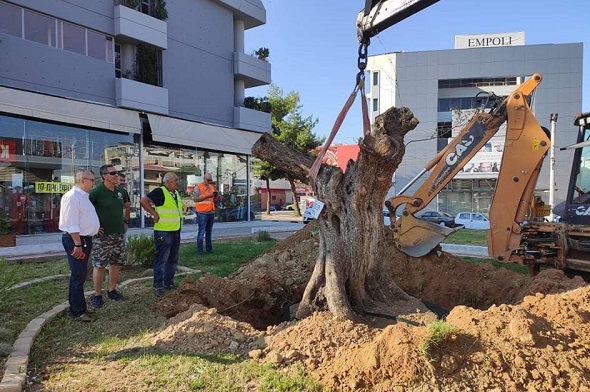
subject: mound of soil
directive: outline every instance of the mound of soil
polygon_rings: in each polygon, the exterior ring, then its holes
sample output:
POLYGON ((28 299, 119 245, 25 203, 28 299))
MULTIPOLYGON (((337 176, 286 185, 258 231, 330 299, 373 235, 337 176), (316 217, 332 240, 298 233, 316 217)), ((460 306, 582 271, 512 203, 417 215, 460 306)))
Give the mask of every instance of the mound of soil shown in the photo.
POLYGON ((299 363, 324 385, 339 391, 458 391, 475 390, 498 391, 510 390, 543 391, 565 390, 590 391, 590 289, 580 277, 568 278, 559 270, 545 270, 533 278, 503 269, 497 270, 486 264, 467 264, 452 255, 431 255, 418 259, 403 256, 390 244, 385 244, 396 271, 396 283, 408 293, 450 311, 446 319, 455 329, 438 344, 430 344, 427 353, 423 350, 433 333, 429 326, 400 323, 379 328, 337 319, 328 313, 317 313, 301 321, 282 321, 289 319, 289 308, 300 299, 315 262, 317 245, 315 226, 311 224, 237 271, 229 280, 206 276, 195 282, 186 280, 177 292, 171 293, 156 304, 157 310, 171 317, 170 326, 156 337, 157 344, 175 351, 206 353, 230 352, 247 355, 252 359, 284 366, 299 363))

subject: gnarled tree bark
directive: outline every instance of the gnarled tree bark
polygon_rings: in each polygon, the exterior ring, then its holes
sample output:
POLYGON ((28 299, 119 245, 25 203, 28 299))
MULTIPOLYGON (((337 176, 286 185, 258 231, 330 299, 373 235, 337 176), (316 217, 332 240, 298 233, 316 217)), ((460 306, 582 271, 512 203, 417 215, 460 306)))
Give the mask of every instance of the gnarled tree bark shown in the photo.
MULTIPOLYGON (((323 164, 319 171, 315 186, 316 195, 325 205, 318 220, 320 240, 317 262, 298 309, 297 318, 304 318, 316 310, 329 309, 333 314, 353 320, 358 320, 370 315, 395 317, 399 314, 428 310, 419 300, 408 295, 394 283, 390 263, 381 253, 381 244, 392 239, 383 223, 383 203, 390 187, 393 174, 401 161, 405 150, 403 140, 405 134, 417 126, 418 121, 408 108, 392 108, 377 117, 370 133, 359 141, 360 150, 357 161, 349 161, 345 173, 339 168, 323 164)), ((268 134, 264 134, 252 148, 253 155, 270 162, 293 177, 308 182, 307 175, 314 161, 313 157, 291 149, 281 144, 268 134)))

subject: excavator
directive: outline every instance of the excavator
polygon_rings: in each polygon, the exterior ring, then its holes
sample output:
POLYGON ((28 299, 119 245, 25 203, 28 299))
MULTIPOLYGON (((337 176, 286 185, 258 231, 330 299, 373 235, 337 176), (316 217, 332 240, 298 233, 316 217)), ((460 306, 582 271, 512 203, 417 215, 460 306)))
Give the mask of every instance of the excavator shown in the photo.
MULTIPOLYGON (((391 221, 395 244, 403 252, 414 257, 421 257, 438 248, 443 240, 460 228, 449 228, 418 218, 416 214, 428 206, 442 190, 500 129, 506 122, 506 133, 503 154, 495 190, 489 211, 490 227, 487 234, 489 255, 498 262, 524 264, 534 275, 542 266, 590 272, 590 113, 578 114, 573 125, 579 126, 578 143, 568 147, 575 150, 567 196, 559 222, 549 222, 545 218, 547 208, 541 208, 542 201, 534 193, 542 164, 551 144, 549 131, 538 123, 530 107, 532 96, 542 81, 542 74, 533 74, 504 99, 487 110, 478 111, 453 140, 431 160, 419 174, 398 194, 384 201, 391 217, 395 217, 398 209, 402 211, 400 217, 391 221), (428 177, 411 196, 404 193, 428 172, 428 177)), ((357 35, 361 44, 368 45, 370 38, 386 28, 433 4, 439 0, 367 0, 365 7, 357 16, 357 35)))

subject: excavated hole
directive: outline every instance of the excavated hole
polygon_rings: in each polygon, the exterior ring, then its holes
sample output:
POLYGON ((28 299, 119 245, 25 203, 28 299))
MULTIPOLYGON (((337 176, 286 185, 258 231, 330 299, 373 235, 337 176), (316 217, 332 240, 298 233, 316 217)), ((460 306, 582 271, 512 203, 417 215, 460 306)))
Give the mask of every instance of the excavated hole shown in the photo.
MULTIPOLYGON (((317 229, 315 221, 268 251, 256 260, 244 266, 228 280, 208 275, 196 282, 186 281, 177 292, 171 293, 156 304, 156 310, 170 318, 187 310, 192 303, 199 303, 209 308, 216 308, 218 313, 250 324, 255 328, 262 330, 290 319, 293 305, 300 301, 316 260, 318 242, 317 229)), ((581 278, 569 279, 561 271, 553 270, 543 271, 536 279, 505 269, 496 269, 489 264, 469 264, 452 255, 444 254, 438 258, 434 253, 422 258, 411 258, 399 253, 391 240, 384 244, 386 257, 392 260, 396 283, 407 293, 422 300, 428 308, 440 315, 444 315, 455 307, 461 305, 482 310, 494 305, 519 303, 526 295, 537 292, 552 293, 579 286, 584 283, 581 278)))

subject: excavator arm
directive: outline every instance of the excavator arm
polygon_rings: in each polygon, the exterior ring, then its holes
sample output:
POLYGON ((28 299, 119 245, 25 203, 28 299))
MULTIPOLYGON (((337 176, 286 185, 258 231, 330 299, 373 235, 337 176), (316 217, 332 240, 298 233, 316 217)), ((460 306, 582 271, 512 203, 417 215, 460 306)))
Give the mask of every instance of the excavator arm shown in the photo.
POLYGON ((364 43, 368 43, 371 38, 391 26, 426 8, 440 0, 366 0, 364 9, 358 14, 357 21, 357 34, 359 42, 364 43))
MULTIPOLYGON (((490 232, 488 240, 491 255, 496 253, 510 244, 518 246, 519 223, 523 221, 537 179, 543 157, 549 147, 548 137, 537 122, 528 105, 528 99, 538 86, 543 78, 540 74, 534 74, 526 81, 517 87, 503 102, 488 113, 477 113, 454 139, 398 194, 385 202, 391 216, 395 216, 395 210, 403 204, 405 207, 400 218, 393 223, 394 239, 399 249, 412 256, 419 257, 428 253, 457 229, 446 228, 417 218, 413 215, 426 207, 457 174, 497 132, 500 126, 508 120, 505 146, 509 147, 503 155, 496 194, 502 193, 504 198, 517 201, 510 203, 497 202, 498 206, 491 210, 490 219, 494 227, 490 232), (428 177, 413 195, 402 194, 425 173, 430 173, 428 177)), ((511 251, 507 250, 502 253, 507 255, 511 251)))

